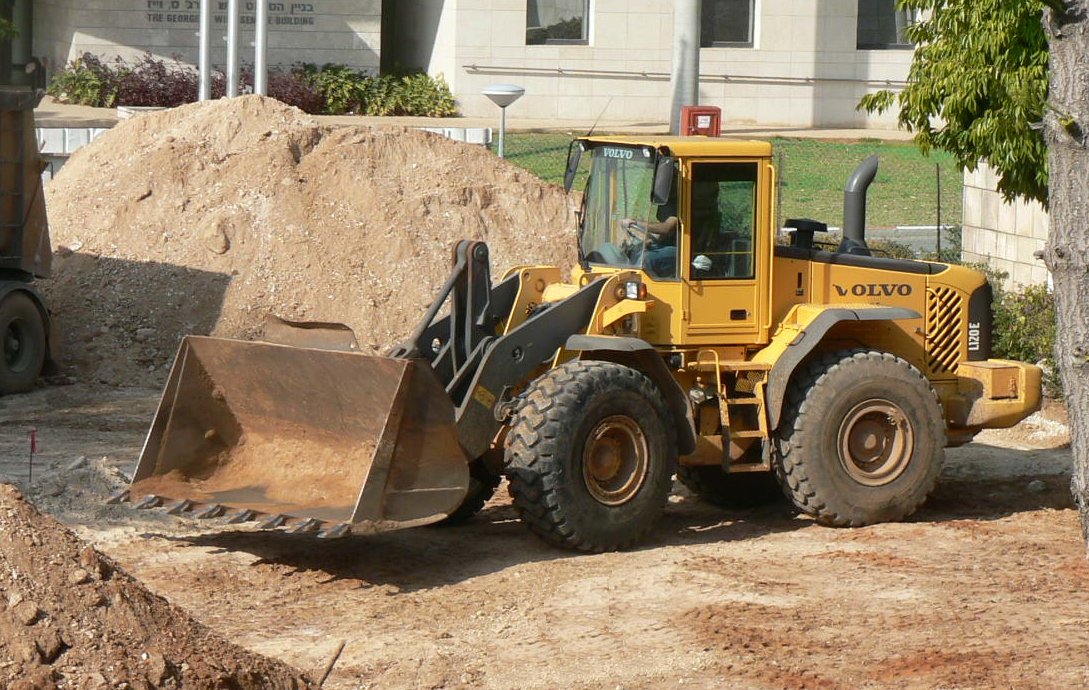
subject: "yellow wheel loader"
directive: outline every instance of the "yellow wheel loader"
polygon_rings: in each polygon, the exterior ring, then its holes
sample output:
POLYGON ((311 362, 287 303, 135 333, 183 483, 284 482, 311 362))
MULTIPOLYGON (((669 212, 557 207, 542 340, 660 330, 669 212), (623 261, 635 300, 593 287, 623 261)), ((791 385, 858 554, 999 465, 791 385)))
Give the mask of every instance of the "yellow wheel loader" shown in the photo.
POLYGON ((589 551, 620 549, 635 543, 651 529, 671 489, 674 474, 698 495, 721 506, 752 505, 785 493, 799 509, 827 525, 845 526, 903 519, 921 506, 937 480, 946 446, 968 442, 981 428, 1011 426, 1038 408, 1041 393, 1038 367, 990 358, 991 291, 983 275, 960 266, 875 256, 864 241, 866 191, 877 170, 876 158, 862 163, 846 185, 843 242, 822 246, 824 223, 794 219, 781 239, 774 226, 776 176, 770 144, 690 137, 637 138, 589 137, 572 142, 566 178, 569 191, 580 167, 588 170, 577 231, 579 262, 566 281, 559 266, 520 266, 491 282, 486 245, 463 240, 455 249, 453 273, 413 334, 385 358, 359 355, 343 326, 283 323, 262 343, 191 337, 183 340, 129 492, 115 497, 149 507, 332 537, 468 518, 481 508, 505 475, 517 512, 534 532, 555 545, 589 551))

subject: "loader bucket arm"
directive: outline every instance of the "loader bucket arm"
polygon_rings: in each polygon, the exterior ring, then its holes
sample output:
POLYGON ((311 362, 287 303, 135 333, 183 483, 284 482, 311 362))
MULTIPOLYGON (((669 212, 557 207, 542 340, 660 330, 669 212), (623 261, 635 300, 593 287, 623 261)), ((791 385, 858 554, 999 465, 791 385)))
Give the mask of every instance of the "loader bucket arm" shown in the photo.
POLYGON ((548 363, 570 335, 585 332, 592 319, 599 296, 608 280, 599 278, 569 297, 535 314, 520 325, 492 343, 475 372, 468 388, 471 393, 456 409, 458 436, 469 457, 476 457, 484 453, 505 421, 505 414, 518 388, 529 380, 533 372, 548 363))
POLYGON ((443 385, 456 407, 463 403, 472 377, 479 367, 484 355, 495 339, 502 324, 506 322, 519 288, 518 276, 513 276, 493 287, 490 280, 489 253, 485 242, 462 240, 455 245, 452 272, 429 309, 410 337, 391 351, 389 356, 397 358, 421 358, 429 361, 438 379, 443 385), (449 312, 441 318, 435 318, 445 305, 449 312))
POLYGON ((586 286, 570 297, 538 312, 506 334, 499 333, 500 325, 506 322, 518 293, 520 278, 517 271, 496 286, 491 285, 487 245, 482 242, 463 240, 456 245, 454 252, 454 269, 434 302, 410 338, 392 351, 392 357, 422 357, 430 361, 438 380, 442 382, 454 406, 459 439, 469 458, 477 458, 487 450, 503 423, 502 405, 509 402, 513 391, 527 380, 531 373, 552 357, 570 335, 586 331, 605 280, 600 279, 586 286), (444 304, 449 304, 449 313, 440 319, 435 318, 444 304))

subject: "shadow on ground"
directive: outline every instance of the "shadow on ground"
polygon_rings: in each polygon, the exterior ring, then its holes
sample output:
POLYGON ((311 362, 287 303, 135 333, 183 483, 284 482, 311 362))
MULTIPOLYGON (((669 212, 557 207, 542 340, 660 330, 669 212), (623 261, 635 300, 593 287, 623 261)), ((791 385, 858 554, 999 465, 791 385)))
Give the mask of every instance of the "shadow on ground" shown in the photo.
MULTIPOLYGON (((529 562, 555 561, 593 556, 552 547, 531 534, 502 495, 465 525, 409 529, 375 535, 354 535, 340 540, 322 541, 308 535, 288 535, 281 532, 237 530, 179 536, 153 533, 145 535, 190 546, 251 553, 262 563, 282 565, 300 571, 321 571, 332 580, 355 580, 372 585, 391 585, 403 592, 446 586, 529 562)), ((996 520, 1021 512, 1072 508, 1068 474, 1043 473, 1038 475, 944 478, 923 507, 908 521, 935 524, 961 519, 996 520)), ((798 515, 786 499, 767 506, 742 510, 727 510, 705 504, 678 487, 657 525, 637 550, 740 541, 806 528, 835 529, 819 527, 811 518, 798 515)))
MULTIPOLYGON (((321 541, 312 536, 236 530, 181 536, 153 533, 144 535, 190 546, 251 553, 262 563, 284 565, 299 571, 320 571, 328 574, 330 580, 356 580, 372 585, 393 585, 403 592, 446 586, 527 563, 591 557, 595 556, 556 548, 540 540, 523 525, 509 504, 490 505, 472 520, 460 526, 416 528, 374 535, 355 535, 334 541, 321 541)), ((807 526, 810 522, 795 518, 785 504, 743 511, 725 511, 705 505, 691 498, 682 497, 670 503, 659 523, 637 549, 648 550, 679 545, 742 540, 807 526)))

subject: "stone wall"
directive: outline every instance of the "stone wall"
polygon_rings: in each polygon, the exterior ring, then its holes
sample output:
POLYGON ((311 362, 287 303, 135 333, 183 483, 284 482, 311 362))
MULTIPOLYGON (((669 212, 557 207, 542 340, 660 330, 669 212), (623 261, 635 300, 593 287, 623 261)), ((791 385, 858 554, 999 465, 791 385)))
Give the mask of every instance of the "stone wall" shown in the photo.
MULTIPOLYGON (((60 66, 85 52, 109 58, 118 56, 129 61, 147 51, 160 58, 179 56, 182 62, 195 65, 197 60, 197 32, 199 24, 199 0, 37 0, 34 5, 34 47, 36 54, 48 57, 53 66, 60 66)), ((381 0, 285 0, 269 2, 268 60, 270 65, 289 66, 297 62, 340 63, 377 71, 380 57, 381 23, 381 0)), ((226 60, 226 0, 213 0, 212 60, 221 67, 226 60)), ((253 63, 254 0, 241 0, 241 56, 243 63, 253 63)))
POLYGON ((1042 260, 1034 258, 1034 252, 1043 249, 1048 236, 1049 220, 1047 212, 1038 202, 1005 203, 997 190, 997 177, 990 167, 982 164, 974 173, 964 172, 962 256, 965 261, 987 263, 996 269, 1007 273, 1009 286, 1045 283, 1049 282, 1049 274, 1042 260))

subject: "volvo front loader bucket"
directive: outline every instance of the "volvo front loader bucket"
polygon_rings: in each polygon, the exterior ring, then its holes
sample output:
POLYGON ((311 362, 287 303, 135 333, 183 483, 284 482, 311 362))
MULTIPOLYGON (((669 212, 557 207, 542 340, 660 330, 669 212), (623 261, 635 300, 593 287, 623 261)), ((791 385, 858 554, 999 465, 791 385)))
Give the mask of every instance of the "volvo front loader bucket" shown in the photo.
POLYGON ((162 506, 201 517, 227 516, 235 521, 259 520, 267 527, 287 525, 298 531, 315 531, 321 536, 339 536, 349 531, 372 532, 437 522, 455 510, 465 497, 469 480, 468 461, 458 442, 453 404, 426 361, 375 357, 351 352, 302 348, 276 344, 189 336, 183 340, 139 461, 129 494, 139 507, 162 506))

